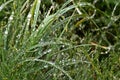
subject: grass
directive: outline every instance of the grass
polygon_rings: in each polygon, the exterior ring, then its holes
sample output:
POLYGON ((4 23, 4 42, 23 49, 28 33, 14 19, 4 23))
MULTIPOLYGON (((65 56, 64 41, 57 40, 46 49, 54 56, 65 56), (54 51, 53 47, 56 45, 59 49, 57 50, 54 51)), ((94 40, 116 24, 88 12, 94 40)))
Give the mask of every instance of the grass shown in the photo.
POLYGON ((111 1, 113 0, 106 1, 108 0, 101 1, 97 0, 92 1, 88 0, 68 0, 61 4, 53 1, 46 0, 46 3, 42 0, 32 0, 34 1, 26 0, 1 0, 0 3, 0 61, 0 80, 120 80, 120 74, 119 72, 120 68, 120 45, 119 41, 120 37, 120 27, 119 29, 120 23, 119 24, 120 18, 120 0, 111 1))

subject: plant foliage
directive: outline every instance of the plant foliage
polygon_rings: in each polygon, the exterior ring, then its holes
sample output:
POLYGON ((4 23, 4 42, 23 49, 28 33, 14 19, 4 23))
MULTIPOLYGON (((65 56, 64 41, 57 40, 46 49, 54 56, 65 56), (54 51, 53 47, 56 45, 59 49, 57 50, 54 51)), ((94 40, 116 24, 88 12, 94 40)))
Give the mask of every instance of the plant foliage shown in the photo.
POLYGON ((120 38, 120 1, 118 0, 60 0, 5 0, 1 0, 0 3, 0 80, 120 80, 120 74, 119 72, 120 68, 120 42, 119 44, 120 38))

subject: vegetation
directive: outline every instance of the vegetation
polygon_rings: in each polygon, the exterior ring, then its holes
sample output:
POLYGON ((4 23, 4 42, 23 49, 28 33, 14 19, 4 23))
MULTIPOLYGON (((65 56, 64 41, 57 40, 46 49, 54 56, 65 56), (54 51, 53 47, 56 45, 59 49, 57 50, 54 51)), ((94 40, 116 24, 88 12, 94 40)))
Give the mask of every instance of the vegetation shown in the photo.
POLYGON ((120 71, 119 73, 120 67, 120 0, 54 0, 0 0, 0 80, 119 80, 120 78, 120 71))

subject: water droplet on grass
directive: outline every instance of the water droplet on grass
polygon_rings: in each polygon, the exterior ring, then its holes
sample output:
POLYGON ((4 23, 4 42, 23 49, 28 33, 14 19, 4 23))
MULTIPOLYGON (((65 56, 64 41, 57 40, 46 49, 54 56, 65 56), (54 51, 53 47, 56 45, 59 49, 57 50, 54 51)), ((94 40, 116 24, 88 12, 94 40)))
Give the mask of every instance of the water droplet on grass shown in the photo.
POLYGON ((48 68, 48 65, 45 65, 44 68, 48 68))
POLYGON ((3 8, 4 7, 0 7, 0 12, 3 8))
POLYGON ((9 20, 13 20, 13 16, 10 16, 9 20))
POLYGON ((5 34, 6 35, 8 35, 8 31, 6 29, 5 34))
POLYGON ((73 59, 71 60, 74 62, 77 60, 73 59))
POLYGON ((28 14, 27 18, 29 19, 33 16, 31 14, 28 14))

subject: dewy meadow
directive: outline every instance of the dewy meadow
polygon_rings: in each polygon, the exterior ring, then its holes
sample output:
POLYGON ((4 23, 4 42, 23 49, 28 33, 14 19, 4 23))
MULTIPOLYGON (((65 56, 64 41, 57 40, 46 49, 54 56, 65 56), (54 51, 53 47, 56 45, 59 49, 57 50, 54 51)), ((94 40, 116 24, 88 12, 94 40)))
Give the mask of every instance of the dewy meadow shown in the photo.
POLYGON ((120 0, 0 0, 0 80, 120 80, 120 23, 120 0))

